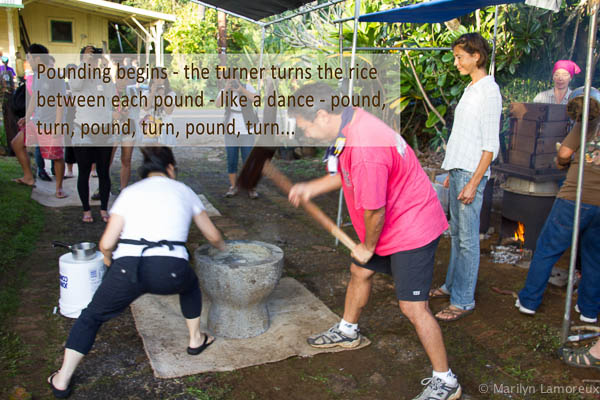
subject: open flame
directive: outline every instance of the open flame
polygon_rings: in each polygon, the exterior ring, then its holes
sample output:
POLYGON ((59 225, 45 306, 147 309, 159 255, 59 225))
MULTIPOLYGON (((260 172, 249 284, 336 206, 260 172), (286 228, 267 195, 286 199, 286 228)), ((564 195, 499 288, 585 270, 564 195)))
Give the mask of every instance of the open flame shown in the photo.
POLYGON ((520 222, 518 222, 518 226, 516 231, 514 233, 514 237, 515 241, 519 241, 521 245, 523 245, 525 240, 524 237, 524 231, 525 233, 524 225, 520 222))

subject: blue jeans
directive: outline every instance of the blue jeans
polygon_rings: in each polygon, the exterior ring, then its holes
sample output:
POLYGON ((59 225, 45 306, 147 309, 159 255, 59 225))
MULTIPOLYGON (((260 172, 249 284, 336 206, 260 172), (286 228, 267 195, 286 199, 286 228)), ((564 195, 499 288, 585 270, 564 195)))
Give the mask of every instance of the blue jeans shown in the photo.
MULTIPOLYGON (((39 146, 36 146, 36 149, 34 153, 37 167, 37 171, 39 175, 43 170, 45 173, 45 163, 43 158, 42 157, 41 152, 39 146)), ((54 160, 52 160, 51 163, 51 171, 54 176, 54 160)))
POLYGON ((233 174, 237 173, 238 162, 240 151, 243 164, 248 157, 254 144, 254 135, 240 135, 238 138, 226 136, 225 139, 227 163, 227 171, 229 174, 233 174))
MULTIPOLYGON (((575 201, 557 198, 546 220, 536 244, 536 249, 531 262, 524 288, 519 293, 519 300, 522 306, 532 310, 537 310, 541 303, 553 266, 567 249, 571 247, 575 208, 575 201)), ((580 214, 579 241, 581 250, 582 272, 582 278, 579 286, 577 303, 582 314, 589 318, 596 318, 600 310, 600 207, 582 203, 580 214)))
POLYGON ((480 258, 480 248, 479 235, 480 215, 483 199, 483 194, 488 178, 484 176, 478 186, 474 201, 470 204, 465 204, 458 200, 457 197, 473 175, 471 172, 459 169, 454 169, 449 172, 450 177, 449 184, 449 198, 451 245, 451 254, 445 284, 440 288, 450 295, 450 304, 464 310, 469 310, 475 307, 474 295, 477 281, 480 258))

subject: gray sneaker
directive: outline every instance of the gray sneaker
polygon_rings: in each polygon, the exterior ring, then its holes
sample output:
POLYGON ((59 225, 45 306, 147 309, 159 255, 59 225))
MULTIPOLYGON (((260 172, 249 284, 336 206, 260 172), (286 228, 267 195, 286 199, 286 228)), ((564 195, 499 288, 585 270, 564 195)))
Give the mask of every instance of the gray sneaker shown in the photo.
POLYGON ((330 348, 338 346, 348 348, 353 348, 359 346, 361 342, 361 336, 359 332, 356 332, 355 336, 348 336, 339 330, 339 323, 324 332, 307 337, 307 341, 310 346, 318 348, 330 348))
POLYGON ((421 394, 412 400, 456 400, 460 398, 462 393, 461 385, 457 383, 455 386, 450 386, 441 379, 437 377, 433 377, 429 378, 426 378, 421 381, 422 385, 426 386, 421 394))

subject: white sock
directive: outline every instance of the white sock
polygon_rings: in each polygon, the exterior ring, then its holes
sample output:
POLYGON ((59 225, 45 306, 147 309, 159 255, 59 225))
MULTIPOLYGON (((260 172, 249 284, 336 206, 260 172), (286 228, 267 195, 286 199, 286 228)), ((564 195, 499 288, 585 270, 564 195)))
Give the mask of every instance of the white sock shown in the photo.
POLYGON ((433 377, 437 377, 444 381, 447 384, 451 386, 456 386, 458 382, 457 381, 456 377, 452 372, 449 368, 449 370, 445 372, 438 372, 434 370, 433 373, 433 377))
POLYGON ((348 322, 343 319, 342 319, 339 325, 339 328, 341 332, 348 336, 355 337, 358 329, 358 324, 353 324, 348 322))

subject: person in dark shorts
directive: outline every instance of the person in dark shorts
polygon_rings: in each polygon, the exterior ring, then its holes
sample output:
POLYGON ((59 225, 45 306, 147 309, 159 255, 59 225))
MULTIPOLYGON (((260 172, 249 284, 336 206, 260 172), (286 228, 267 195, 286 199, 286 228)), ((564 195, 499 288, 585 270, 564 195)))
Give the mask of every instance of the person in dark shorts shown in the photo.
POLYGON ((337 143, 327 150, 329 175, 310 181, 294 185, 289 192, 289 201, 296 206, 319 195, 342 187, 352 223, 361 242, 352 250, 351 278, 347 288, 343 319, 328 330, 309 337, 307 341, 311 346, 320 348, 360 346, 361 340, 357 322, 362 310, 367 304, 375 272, 391 273, 395 279, 397 297, 400 309, 413 325, 433 367, 433 376, 422 381, 426 387, 416 399, 428 399, 435 395, 437 399, 459 399, 461 394, 461 386, 449 368, 441 330, 428 305, 428 297, 432 279, 435 252, 441 235, 448 227, 444 212, 434 189, 413 151, 399 134, 376 117, 360 108, 336 108, 331 105, 336 93, 323 82, 304 86, 293 95, 297 98, 314 97, 314 107, 291 107, 288 112, 296 118, 296 124, 308 138, 337 143))

